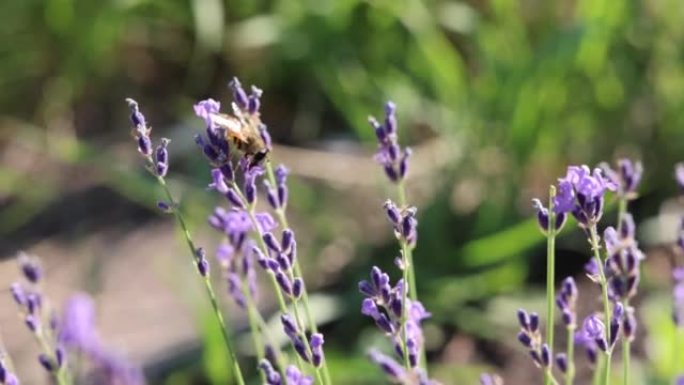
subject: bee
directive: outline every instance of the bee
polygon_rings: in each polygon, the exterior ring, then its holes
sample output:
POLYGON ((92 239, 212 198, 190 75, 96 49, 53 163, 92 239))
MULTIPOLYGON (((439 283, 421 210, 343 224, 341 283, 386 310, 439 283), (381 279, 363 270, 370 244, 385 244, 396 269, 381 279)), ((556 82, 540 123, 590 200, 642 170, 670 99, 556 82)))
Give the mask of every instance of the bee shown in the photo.
POLYGON ((215 124, 224 130, 226 139, 232 142, 238 150, 242 151, 249 160, 249 166, 252 167, 260 164, 267 156, 269 151, 261 135, 254 125, 230 115, 222 114, 212 114, 212 119, 215 124))

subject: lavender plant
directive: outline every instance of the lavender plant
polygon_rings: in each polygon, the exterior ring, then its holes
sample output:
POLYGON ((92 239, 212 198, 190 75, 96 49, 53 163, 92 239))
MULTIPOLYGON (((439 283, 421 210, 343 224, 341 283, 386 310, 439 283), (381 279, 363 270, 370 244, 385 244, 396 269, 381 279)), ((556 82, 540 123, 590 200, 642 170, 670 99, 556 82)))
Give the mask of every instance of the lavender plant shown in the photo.
POLYGON ((201 278, 212 306, 213 312, 218 323, 231 361, 235 378, 238 384, 244 385, 244 378, 232 345, 226 324, 218 304, 213 286, 210 277, 209 264, 204 249, 196 246, 191 236, 184 217, 166 182, 165 178, 169 167, 168 139, 162 138, 154 151, 152 141, 150 136, 152 128, 147 124, 145 117, 140 110, 137 102, 129 98, 125 100, 131 110, 130 118, 133 125, 132 134, 136 140, 139 152, 145 160, 145 167, 156 179, 164 192, 166 200, 158 202, 158 207, 163 211, 174 215, 183 233, 194 266, 201 278))
MULTIPOLYGON (((287 169, 280 165, 274 172, 270 160, 264 160, 264 166, 255 161, 254 155, 246 154, 235 167, 227 139, 232 134, 216 120, 224 119, 220 113, 220 103, 210 99, 195 104, 195 113, 206 122, 206 139, 198 134, 196 141, 213 167, 211 187, 226 197, 231 207, 229 211, 219 208, 210 219, 211 224, 225 233, 235 249, 237 238, 243 243, 246 232, 252 232, 254 241, 250 246, 249 255, 256 260, 270 279, 280 308, 283 328, 297 354, 300 370, 304 362, 311 364, 318 382, 322 384, 331 384, 330 376, 323 354, 323 337, 318 331, 309 306, 308 296, 297 257, 295 234, 288 225, 285 212, 287 205, 287 169), (257 211, 258 191, 258 180, 266 172, 270 180, 263 183, 269 205, 279 219, 277 225, 269 213, 257 211), (282 227, 281 237, 278 241, 273 232, 278 224, 282 227), (300 311, 301 301, 306 313, 307 323, 300 311), (239 186, 235 177, 242 177, 243 185, 239 186), (291 302, 293 315, 288 309, 287 301, 291 302), (234 228, 229 228, 224 224, 235 224, 234 228)), ((258 134, 265 147, 264 153, 272 152, 271 141, 266 126, 262 123, 259 112, 261 92, 258 88, 252 86, 252 93, 248 96, 236 78, 229 84, 233 92, 232 114, 230 118, 236 120, 247 136, 258 134)), ((249 271, 251 262, 248 256, 243 263, 242 276, 246 278, 247 288, 236 301, 247 304, 253 316, 250 322, 253 334, 257 333, 257 324, 264 324, 251 296, 249 271)), ((260 361, 264 363, 265 351, 257 346, 260 361)), ((228 286, 234 288, 238 280, 234 273, 228 286)), ((264 370, 261 376, 268 378, 268 372, 264 370)), ((280 373, 280 377, 288 378, 286 373, 280 373)), ((232 294, 238 294, 237 290, 231 289, 232 294)))
POLYGON ((430 315, 417 299, 412 253, 417 241, 417 230, 416 207, 407 207, 404 183, 407 174, 410 149, 403 149, 398 145, 396 110, 394 103, 388 102, 385 107, 385 117, 383 125, 373 118, 369 119, 378 139, 378 149, 375 158, 381 165, 390 181, 397 184, 399 199, 399 206, 390 200, 385 201, 384 208, 400 246, 400 257, 394 261, 402 272, 403 277, 393 287, 388 276, 377 267, 372 267, 370 279, 359 282, 359 289, 366 297, 363 301, 361 310, 363 314, 373 319, 378 327, 392 340, 395 353, 404 363, 403 367, 392 358, 373 349, 369 354, 371 361, 378 365, 391 381, 404 384, 437 384, 429 379, 424 359, 420 358, 424 351, 424 341, 421 324, 430 315))
POLYGON ((57 316, 48 299, 43 294, 41 289, 43 270, 37 257, 20 252, 18 257, 19 267, 26 282, 14 282, 11 287, 11 292, 27 327, 39 345, 41 352, 38 357, 38 361, 54 381, 59 385, 67 385, 73 383, 67 369, 65 350, 58 338, 59 333, 57 316))
MULTIPOLYGON (((521 329, 517 336, 518 341, 527 348, 530 356, 534 364, 543 370, 545 382, 558 384, 557 380, 554 378, 552 370, 553 364, 553 359, 552 348, 548 343, 543 341, 540 330, 540 322, 538 314, 534 313, 529 313, 522 309, 518 309, 517 316, 521 329)), ((552 327, 551 322, 547 327, 552 327)))

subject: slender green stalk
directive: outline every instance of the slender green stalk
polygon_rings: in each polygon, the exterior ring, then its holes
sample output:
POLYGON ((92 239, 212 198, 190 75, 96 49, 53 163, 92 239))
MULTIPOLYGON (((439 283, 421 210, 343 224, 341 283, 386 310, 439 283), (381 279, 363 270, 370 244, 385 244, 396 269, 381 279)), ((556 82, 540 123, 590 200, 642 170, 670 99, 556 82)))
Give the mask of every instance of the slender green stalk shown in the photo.
MULTIPOLYGON (((547 308, 546 342, 549 347, 553 347, 554 329, 555 289, 555 240, 556 234, 555 223, 554 200, 556 193, 555 186, 551 185, 549 191, 549 198, 548 209, 549 213, 548 221, 549 221, 547 233, 547 275, 546 286, 547 308)), ((551 383, 552 376, 546 376, 545 383, 547 385, 551 383)))
MULTIPOLYGON (((245 298, 247 315, 253 341, 257 357, 259 362, 265 358, 265 351, 262 336, 262 332, 259 327, 258 322, 254 313, 255 309, 254 302, 249 289, 247 281, 241 278, 241 290, 245 298)), ((266 376, 264 372, 260 370, 259 372, 263 383, 266 383, 266 376)))
MULTIPOLYGON (((409 297, 413 302, 418 300, 417 288, 413 258, 412 248, 407 245, 403 241, 402 250, 404 254, 404 269, 408 277, 404 276, 404 282, 408 282, 408 293, 409 297)), ((397 194, 400 208, 405 209, 407 206, 407 195, 405 185, 402 179, 397 185, 397 194)), ((424 347, 420 349, 418 366, 423 368, 426 374, 428 371, 426 353, 424 347)), ((404 303, 406 302, 404 298, 404 303)))
POLYGON ((565 376, 565 385, 572 385, 573 383, 575 373, 574 356, 574 339, 575 325, 574 324, 567 326, 567 341, 566 354, 568 362, 567 363, 567 368, 565 376))
MULTIPOLYGON (((591 248, 596 259, 599 272, 599 278, 602 291, 602 295, 603 305, 604 305, 606 340, 610 342, 610 328, 609 324, 611 317, 611 310, 609 301, 607 280, 604 271, 603 262, 600 256, 600 247, 596 224, 592 223, 589 227, 591 248)), ((611 350, 609 349, 605 354, 605 363, 603 369, 603 385, 610 385, 611 350)))
MULTIPOLYGON (((211 303, 212 309, 220 328, 225 345, 231 359, 235 378, 239 385, 244 385, 245 383, 241 369, 231 343, 226 324, 216 298, 212 283, 208 277, 203 277, 204 286, 211 303)), ((172 211, 182 231, 189 249, 192 260, 193 267, 195 267, 197 249, 192 239, 184 218, 166 183, 165 179, 161 176, 155 175, 159 183, 162 187, 169 203, 173 209, 172 211)))
MULTIPOLYGON (((301 300, 303 304, 309 328, 311 329, 313 333, 318 333, 318 329, 316 321, 311 310, 308 294, 308 290, 306 289, 306 285, 304 285, 301 300)), ((279 208, 275 210, 278 221, 283 229, 290 228, 285 211, 285 208, 279 208)), ((272 186, 276 186, 275 174, 273 168, 272 162, 269 159, 266 164, 267 177, 272 186)), ((322 367, 323 371, 323 375, 326 384, 332 384, 331 378, 325 357, 323 357, 322 367)), ((298 277, 303 277, 302 270, 298 259, 295 259, 293 268, 295 273, 298 277)))
POLYGON ((557 381, 554 377, 552 372, 552 368, 550 367, 544 370, 544 377, 546 382, 547 380, 549 384, 555 385, 559 385, 557 381))

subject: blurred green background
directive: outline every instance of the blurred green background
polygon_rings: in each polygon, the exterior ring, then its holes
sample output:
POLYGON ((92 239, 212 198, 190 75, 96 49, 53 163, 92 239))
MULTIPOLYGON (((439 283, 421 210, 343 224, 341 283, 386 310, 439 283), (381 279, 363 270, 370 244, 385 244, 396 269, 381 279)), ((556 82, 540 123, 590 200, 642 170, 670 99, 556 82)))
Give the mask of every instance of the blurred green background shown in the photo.
MULTIPOLYGON (((548 185, 571 163, 595 164, 625 156, 643 160, 646 170, 642 196, 632 206, 640 222, 663 213, 662 201, 676 194, 671 165, 684 157, 684 10, 679 1, 537 0, 449 1, 389 0, 225 1, 65 0, 7 0, 0 3, 0 252, 6 258, 43 240, 58 238, 71 255, 84 252, 78 241, 100 231, 134 232, 152 223, 170 221, 153 210, 158 192, 141 167, 129 136, 125 97, 135 97, 158 134, 173 139, 171 176, 198 233, 210 233, 204 220, 217 201, 206 192, 208 168, 192 142, 192 133, 202 125, 192 114, 192 102, 209 96, 228 102, 227 82, 234 75, 265 90, 262 115, 278 145, 272 155, 293 170, 291 214, 306 245, 307 277, 316 290, 338 300, 341 307, 324 327, 333 372, 340 383, 379 383, 381 376, 363 359, 363 351, 379 336, 360 314, 356 284, 374 263, 390 269, 397 250, 381 212, 381 201, 395 194, 371 159, 375 139, 367 123, 367 115, 381 116, 383 103, 390 98, 398 104, 402 142, 417 150, 409 186, 409 200, 419 207, 420 239, 416 255, 419 293, 434 316, 427 329, 435 375, 446 383, 475 383, 481 369, 512 374, 515 363, 532 367, 515 344, 512 311, 522 304, 541 311, 544 270, 544 243, 532 220, 531 197, 545 196, 548 185)), ((155 384, 222 383, 221 351, 208 343, 202 363, 189 359, 179 367, 164 360, 143 363, 155 384)), ((647 368, 636 377, 649 384, 666 384, 676 370, 667 346, 658 348, 657 341, 670 341, 673 332, 661 314, 646 322, 657 326, 656 349, 643 343, 635 355, 647 368)), ((567 229, 559 244, 558 277, 579 273, 588 256, 581 233, 567 229)), ((664 315, 667 311, 667 262, 672 255, 665 251, 655 256, 654 276, 643 283, 664 315)), ((103 268, 95 257, 79 286, 96 294, 103 268)), ((656 249, 670 238, 657 230, 646 241, 656 249)))

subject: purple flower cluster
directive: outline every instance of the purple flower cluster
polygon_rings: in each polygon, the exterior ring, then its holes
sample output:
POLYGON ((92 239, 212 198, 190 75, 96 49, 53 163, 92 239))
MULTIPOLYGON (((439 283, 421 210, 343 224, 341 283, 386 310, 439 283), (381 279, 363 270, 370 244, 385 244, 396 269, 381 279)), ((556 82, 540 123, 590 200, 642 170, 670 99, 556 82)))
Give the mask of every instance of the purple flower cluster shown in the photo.
POLYGON ((411 207, 404 209, 400 209, 395 203, 388 199, 383 206, 387 216, 393 226, 395 235, 400 242, 405 242, 410 247, 415 247, 417 240, 417 224, 416 214, 417 210, 415 207, 411 207))
POLYGON ((165 176, 169 167, 169 162, 168 145, 171 141, 166 138, 162 138, 157 148, 153 151, 153 145, 150 137, 151 129, 147 124, 144 116, 140 110, 137 102, 130 98, 125 99, 131 110, 130 119, 133 125, 132 134, 136 140, 138 147, 138 151, 149 161, 148 170, 155 175, 161 177, 165 176))
MULTIPOLYGON (((413 301, 407 298, 403 290, 409 290, 403 281, 399 280, 395 286, 391 286, 389 276, 377 267, 372 267, 370 279, 359 282, 359 291, 367 297, 363 300, 361 312, 374 320, 377 326, 391 338, 397 355, 403 360, 404 356, 403 344, 405 339, 408 361, 415 374, 420 374, 421 370, 418 366, 418 358, 423 345, 423 338, 421 322, 431 316, 419 301, 413 301), (407 318, 405 322, 405 337, 402 326, 403 306, 407 306, 407 318)), ((390 378, 396 378, 398 374, 407 375, 404 370, 398 371, 393 369, 401 366, 389 357, 372 354, 371 358, 385 357, 381 359, 374 359, 390 378)))
POLYGON ((46 298, 41 294, 40 287, 43 271, 38 258, 21 252, 18 257, 19 266, 26 283, 17 282, 13 283, 10 288, 13 299, 19 307, 20 312, 24 319, 25 325, 41 344, 42 351, 38 357, 39 363, 54 377, 58 376, 64 367, 66 358, 64 349, 57 339, 58 329, 58 323, 56 315, 49 306, 46 298))
POLYGON ((319 333, 313 333, 308 341, 308 346, 305 340, 306 336, 297 323, 289 314, 281 314, 281 322, 285 333, 291 341, 292 345, 299 356, 306 362, 310 363, 317 368, 321 366, 323 362, 323 351, 322 347, 324 342, 323 335, 319 333))
POLYGON ((291 365, 286 368, 285 375, 285 380, 283 383, 280 373, 277 372, 268 360, 262 360, 259 365, 259 367, 265 375, 266 381, 266 385, 311 385, 315 382, 312 377, 302 374, 296 367, 291 365))
POLYGON ((408 170, 408 159, 411 154, 410 148, 406 148, 402 149, 398 143, 396 112, 396 105, 389 101, 385 106, 385 118, 383 123, 381 124, 374 118, 370 116, 369 121, 375 132, 379 144, 378 149, 375 155, 375 160, 381 164, 387 176, 391 181, 396 183, 404 180, 408 170))
POLYGON ((267 197, 269 205, 275 210, 285 210, 287 206, 288 196, 287 177, 289 172, 284 165, 279 165, 275 171, 276 186, 272 186, 268 181, 263 181, 267 191, 267 197))
POLYGON ((610 340, 606 335, 606 326, 598 314, 592 314, 585 318, 581 329, 575 333, 575 345, 584 346, 589 360, 592 365, 596 364, 597 355, 597 351, 611 352, 616 342, 619 332, 624 310, 620 303, 616 303, 613 312, 609 325, 610 329, 610 340))
POLYGON ((262 239, 268 248, 269 256, 266 255, 258 248, 254 246, 253 251, 256 256, 258 262, 263 269, 274 275, 284 295, 293 299, 300 299, 304 287, 304 283, 301 277, 296 277, 293 268, 296 259, 297 253, 296 241, 294 237, 294 233, 289 229, 284 229, 279 242, 271 232, 264 233, 262 239))
POLYGON ((559 179, 558 188, 558 194, 555 198, 554 206, 554 210, 556 214, 570 212, 582 227, 588 227, 597 223, 600 219, 603 213, 604 201, 604 194, 606 190, 614 191, 617 187, 615 183, 610 179, 604 177, 601 169, 597 168, 592 171, 585 165, 580 166, 569 166, 565 177, 559 179))
POLYGON ((630 200, 637 198, 637 189, 641 181, 643 170, 643 164, 639 161, 634 162, 626 158, 618 159, 617 166, 617 170, 613 170, 608 164, 602 163, 600 166, 606 177, 611 180, 616 187, 616 193, 621 199, 630 200))
POLYGON ((604 232, 604 238, 607 255, 605 272, 608 280, 610 298, 614 301, 620 301, 632 298, 636 293, 640 277, 640 263, 645 258, 643 253, 641 252, 635 239, 635 226, 633 218, 630 213, 625 213, 623 216, 619 234, 613 227, 608 227, 604 232))
POLYGON ((521 329, 517 336, 518 341, 529 350, 529 354, 535 364, 539 367, 549 369, 552 365, 552 353, 551 348, 545 343, 543 343, 539 326, 540 326, 539 316, 535 313, 529 313, 522 309, 518 309, 517 316, 521 329))
MULTIPOLYGON (((549 230, 550 220, 550 214, 548 208, 543 205, 539 199, 535 198, 536 199, 532 199, 533 207, 536 211, 538 224, 540 229, 542 233, 547 234, 549 230)), ((564 212, 554 212, 555 217, 554 223, 554 231, 559 232, 563 227, 567 219, 567 214, 564 212)))
POLYGON ((566 327, 570 327, 575 328, 577 316, 576 309, 576 304, 578 296, 578 290, 574 280, 572 277, 568 277, 563 281, 561 289, 556 298, 556 304, 561 312, 561 318, 566 327))

